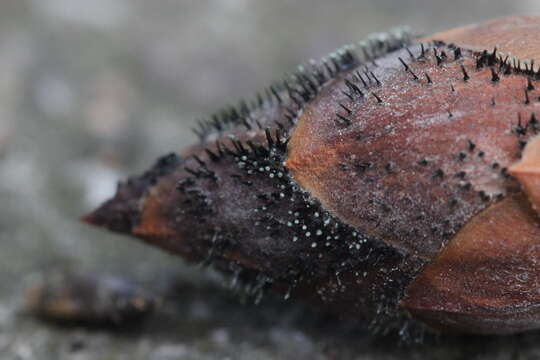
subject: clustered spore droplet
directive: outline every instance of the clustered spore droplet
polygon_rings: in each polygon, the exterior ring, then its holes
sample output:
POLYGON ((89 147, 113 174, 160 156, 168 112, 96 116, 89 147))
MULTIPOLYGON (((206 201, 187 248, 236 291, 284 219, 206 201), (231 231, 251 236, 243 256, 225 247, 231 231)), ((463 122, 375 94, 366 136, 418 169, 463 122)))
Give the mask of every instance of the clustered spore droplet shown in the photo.
MULTIPOLYGON (((229 268, 230 264, 223 263, 222 259, 229 258, 231 253, 248 253, 266 279, 266 284, 286 289, 287 298, 314 286, 320 302, 355 307, 361 306, 372 307, 372 312, 378 314, 372 324, 373 331, 384 332, 406 319, 397 310, 397 303, 414 267, 421 264, 408 261, 406 255, 375 239, 366 237, 363 233, 341 222, 322 207, 318 201, 302 190, 291 178, 288 170, 283 164, 286 159, 286 139, 279 130, 273 132, 265 130, 266 143, 261 144, 250 141, 244 144, 232 139, 228 145, 221 144, 214 160, 208 163, 188 158, 185 163, 196 168, 177 185, 183 199, 179 207, 187 215, 178 220, 180 227, 185 219, 196 217, 205 224, 206 235, 193 237, 198 243, 201 238, 211 239, 211 246, 201 246, 209 251, 203 255, 207 263, 219 257, 215 266, 229 268), (231 199, 227 189, 236 189, 238 199, 231 199), (382 280, 386 283, 383 288, 371 284, 382 280), (370 301, 358 301, 359 293, 370 301), (215 174, 215 178, 206 176, 208 170, 215 174), (215 191, 217 186, 223 191, 215 191), (360 289, 355 293, 352 288, 360 289), (225 192, 229 198, 223 198, 225 192)), ((250 290, 254 288, 253 281, 257 282, 256 277, 251 276, 241 285, 250 290)), ((236 266, 237 279, 244 270, 242 266, 236 266)), ((257 292, 255 300, 260 299, 261 293, 257 292)), ((251 275, 253 270, 245 270, 251 275)))

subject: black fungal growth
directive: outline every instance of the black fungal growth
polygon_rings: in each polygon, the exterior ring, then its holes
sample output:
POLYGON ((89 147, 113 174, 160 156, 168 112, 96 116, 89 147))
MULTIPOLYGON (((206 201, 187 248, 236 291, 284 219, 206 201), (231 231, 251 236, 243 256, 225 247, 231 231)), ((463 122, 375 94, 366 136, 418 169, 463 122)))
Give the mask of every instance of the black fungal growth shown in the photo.
MULTIPOLYGON (((235 277, 253 279, 242 286, 251 290, 258 302, 264 289, 274 286, 287 288, 285 298, 312 287, 324 307, 361 307, 360 312, 370 314, 372 331, 382 333, 398 328, 404 340, 417 340, 422 331, 396 308, 403 291, 421 265, 419 261, 412 261, 403 253, 375 239, 371 239, 332 216, 315 200, 297 186, 284 166, 289 131, 296 121, 297 114, 313 99, 327 82, 352 68, 363 69, 354 74, 351 80, 345 79, 344 93, 351 101, 366 96, 359 84, 379 103, 384 101, 371 89, 381 85, 381 80, 369 68, 377 67, 376 59, 385 54, 408 45, 412 39, 408 33, 397 32, 372 38, 360 46, 361 55, 355 54, 351 48, 345 48, 318 63, 312 63, 309 68, 303 67, 289 79, 271 86, 261 101, 243 102, 238 107, 223 111, 202 122, 197 132, 200 136, 207 155, 205 161, 198 158, 188 159, 185 165, 189 175, 178 184, 181 200, 179 207, 185 215, 178 218, 176 226, 189 225, 189 220, 195 217, 205 226, 190 226, 190 238, 207 239, 207 244, 191 244, 195 248, 199 248, 205 263, 213 263, 224 270, 234 268, 235 277), (225 260, 238 252, 258 264, 258 276, 235 261, 225 260), (264 136, 246 137, 244 131, 253 129, 264 136), (203 234, 192 234, 195 227, 202 230, 203 234), (220 137, 215 144, 211 144, 212 136, 220 137), (231 140, 223 140, 224 135, 232 136, 231 140)), ((342 103, 342 112, 336 114, 335 122, 338 127, 350 127, 351 108, 342 103)))
MULTIPOLYGON (((207 265, 211 265, 233 275, 233 284, 242 283, 241 288, 257 302, 267 288, 275 288, 287 298, 296 296, 310 299, 323 308, 333 311, 347 307, 358 314, 364 314, 374 332, 384 333, 399 328, 403 339, 416 340, 421 332, 405 314, 397 309, 405 287, 423 264, 404 253, 345 224, 325 210, 317 200, 299 188, 284 165, 287 158, 287 145, 292 127, 296 124, 298 114, 334 79, 344 80, 346 95, 352 100, 367 97, 381 104, 385 101, 372 90, 382 85, 382 80, 374 71, 378 57, 411 44, 411 34, 401 31, 372 37, 358 46, 358 53, 351 46, 340 50, 319 62, 301 68, 290 77, 274 84, 253 99, 225 109, 200 122, 195 130, 201 141, 180 159, 172 156, 164 158, 148 174, 130 179, 109 204, 109 215, 114 211, 115 201, 129 197, 130 211, 123 226, 112 230, 134 233, 149 242, 207 265), (166 221, 157 228, 174 229, 174 235, 155 236, 147 233, 141 212, 141 202, 153 187, 153 196, 160 201, 156 216, 166 221), (357 70, 352 79, 344 79, 353 69, 357 70), (170 176, 163 180, 159 175, 162 170, 170 176), (176 188, 173 194, 168 190, 171 186, 176 188), (172 178, 176 179, 175 184, 167 183, 172 178)), ((354 109, 343 102, 334 120, 338 128, 352 125, 349 117, 354 109)), ((397 168, 389 163, 386 171, 391 172, 397 168)))
MULTIPOLYGON (((408 30, 400 28, 388 33, 373 34, 356 46, 345 46, 319 61, 312 61, 306 66, 300 66, 296 72, 284 79, 276 82, 261 92, 257 93, 253 99, 240 101, 238 105, 226 107, 206 119, 197 120, 198 126, 193 130, 203 142, 211 140, 215 137, 247 130, 253 130, 260 131, 267 127, 273 128, 284 124, 293 125, 298 113, 303 109, 304 105, 314 98, 323 86, 344 72, 363 64, 376 66, 375 60, 380 57, 410 44, 413 38, 408 30)), ((365 78, 369 81, 381 86, 379 79, 372 73, 365 72, 365 78)), ((362 92, 353 83, 354 91, 359 97, 362 92)), ((363 77, 358 73, 359 78, 367 85, 363 77)))
MULTIPOLYGON (((247 287, 261 290, 254 294, 256 301, 260 300, 262 290, 275 283, 288 289, 286 296, 295 295, 296 289, 315 286, 322 302, 331 304, 344 302, 348 306, 358 306, 357 292, 355 298, 343 299, 343 294, 348 287, 356 288, 360 283, 373 281, 372 277, 384 277, 388 281, 384 288, 368 288, 364 295, 369 300, 361 305, 372 307, 372 313, 377 315, 373 321, 372 328, 380 332, 385 332, 403 322, 405 317, 397 311, 397 302, 405 285, 410 281, 411 267, 402 253, 376 240, 366 237, 359 231, 344 224, 324 210, 320 203, 298 188, 283 165, 286 155, 286 139, 279 130, 273 132, 266 129, 264 144, 232 140, 229 145, 220 145, 215 161, 205 162, 195 158, 186 160, 187 166, 195 166, 177 186, 182 200, 178 207, 182 211, 175 226, 180 227, 188 226, 194 239, 206 238, 210 244, 193 243, 192 247, 199 247, 207 264, 215 261, 218 267, 235 268, 237 276, 244 271, 238 263, 224 265, 224 261, 232 253, 249 254, 250 259, 258 264, 260 275, 264 276, 266 286, 261 286, 249 281, 247 287), (195 216, 204 226, 189 224, 195 216), (191 230, 195 228, 203 233, 194 234, 191 230), (231 197, 231 192, 243 196, 231 197), (206 172, 212 172, 212 177, 205 176, 206 172), (384 266, 378 262, 385 258, 384 266)), ((409 324, 407 329, 417 329, 409 324)))

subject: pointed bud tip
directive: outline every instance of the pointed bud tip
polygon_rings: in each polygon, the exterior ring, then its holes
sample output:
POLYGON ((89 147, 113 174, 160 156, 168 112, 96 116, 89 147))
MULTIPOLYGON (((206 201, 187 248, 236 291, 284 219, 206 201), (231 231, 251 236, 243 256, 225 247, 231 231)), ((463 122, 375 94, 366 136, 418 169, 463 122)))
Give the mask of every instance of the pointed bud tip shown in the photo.
POLYGON ((107 201, 93 211, 79 218, 84 223, 99 227, 103 227, 114 232, 127 233, 131 233, 134 224, 138 216, 138 209, 133 207, 134 202, 124 198, 118 192, 113 198, 107 201))
POLYGON ((103 203, 95 210, 81 217, 80 220, 87 224, 105 228, 113 232, 126 233, 131 233, 139 218, 140 212, 141 201, 150 184, 145 177, 133 177, 119 184, 115 195, 103 203))
POLYGON ((79 221, 80 221, 83 223, 96 226, 100 226, 100 224, 97 217, 95 216, 94 212, 89 212, 91 213, 88 213, 79 217, 79 221))
POLYGON ((96 226, 103 227, 115 232, 132 234, 135 227, 138 224, 141 211, 142 203, 148 191, 156 185, 159 179, 167 176, 175 171, 182 163, 181 158, 175 154, 171 153, 164 156, 160 157, 152 167, 142 174, 138 176, 132 176, 125 181, 118 184, 116 194, 92 212, 81 217, 82 222, 96 226))

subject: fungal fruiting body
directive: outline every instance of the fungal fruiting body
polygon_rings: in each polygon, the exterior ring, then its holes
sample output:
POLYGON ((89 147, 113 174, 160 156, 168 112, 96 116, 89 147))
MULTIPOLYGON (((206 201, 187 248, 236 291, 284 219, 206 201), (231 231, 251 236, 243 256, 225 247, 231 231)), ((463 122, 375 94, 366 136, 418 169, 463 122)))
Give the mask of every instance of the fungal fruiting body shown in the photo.
POLYGON ((281 292, 287 297, 302 299, 322 308, 367 322, 375 331, 397 328, 404 337, 410 335, 416 320, 436 330, 479 333, 508 333, 540 328, 540 234, 538 213, 540 164, 538 157, 540 122, 540 71, 533 61, 540 60, 540 17, 512 17, 438 33, 429 38, 415 39, 402 30, 371 37, 356 47, 346 47, 324 59, 300 68, 293 76, 271 86, 253 99, 222 111, 198 125, 199 142, 178 155, 163 156, 148 172, 121 183, 115 196, 85 218, 87 222, 132 235, 193 261, 211 263, 218 269, 243 279, 249 292, 258 297, 266 288, 281 292))

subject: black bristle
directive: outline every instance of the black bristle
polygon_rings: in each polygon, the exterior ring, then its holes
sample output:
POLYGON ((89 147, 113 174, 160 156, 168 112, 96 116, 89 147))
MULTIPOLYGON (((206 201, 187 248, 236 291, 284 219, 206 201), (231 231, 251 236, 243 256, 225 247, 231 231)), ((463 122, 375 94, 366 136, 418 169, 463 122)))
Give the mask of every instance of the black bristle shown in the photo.
POLYGON ((238 154, 245 154, 247 151, 245 147, 243 146, 242 142, 234 139, 230 139, 231 142, 235 149, 238 154))
POLYGON ((536 117, 535 113, 532 113, 528 124, 530 125, 533 130, 534 134, 537 134, 539 131, 540 133, 540 124, 536 117))
POLYGON ((464 171, 460 171, 456 173, 455 176, 463 180, 463 178, 464 180, 466 176, 466 172, 464 171))
POLYGON ((251 130, 252 128, 250 124, 249 123, 246 118, 242 117, 241 119, 241 123, 245 126, 247 130, 251 130))
POLYGON ((508 63, 509 64, 505 64, 504 69, 505 67, 504 74, 505 75, 507 76, 512 74, 513 69, 512 65, 508 63))
POLYGON ((372 83, 372 79, 371 78, 370 73, 367 69, 367 67, 363 72, 363 73, 370 84, 372 83))
POLYGON ((463 81, 467 82, 470 78, 466 70, 464 65, 462 63, 461 67, 463 75, 463 81))
POLYGON ((374 73, 370 71, 370 74, 371 76, 375 81, 378 86, 381 86, 381 83, 377 77, 376 77, 374 73))
POLYGON ((501 58, 500 62, 501 62, 500 66, 502 67, 506 67, 508 64, 509 55, 508 55, 503 59, 501 58))
POLYGON ((339 114, 336 114, 336 115, 338 119, 336 119, 336 123, 342 126, 347 127, 351 125, 352 123, 353 122, 349 119, 339 114))
POLYGON ((423 43, 420 44, 421 48, 421 53, 418 58, 419 60, 421 59, 425 59, 425 47, 423 43))
POLYGON ((457 60, 461 58, 462 57, 462 53, 461 48, 457 47, 458 48, 454 49, 454 59, 457 60))
POLYGON ((494 66, 497 60, 497 47, 495 47, 493 51, 487 58, 487 62, 488 66, 494 66))
POLYGON ((271 129, 267 129, 269 128, 265 129, 265 134, 267 141, 268 145, 270 148, 274 146, 274 140, 271 135, 270 130, 271 129))
POLYGON ((478 194, 480 197, 482 201, 486 202, 490 200, 491 198, 490 194, 489 196, 485 191, 479 191, 478 194))
POLYGON ((409 48, 410 47, 407 47, 405 48, 410 57, 410 58, 414 60, 415 58, 415 57, 409 48))
POLYGON ((211 161, 215 162, 219 161, 220 157, 212 151, 208 149, 205 149, 205 153, 206 152, 208 156, 211 161))
POLYGON ((217 142, 216 140, 216 149, 218 150, 218 154, 221 158, 223 156, 225 152, 224 151, 224 147, 222 143, 218 140, 217 142))
POLYGON ((197 137, 198 137, 200 141, 203 141, 205 137, 205 132, 197 128, 193 128, 193 126, 191 129, 193 133, 195 133, 197 137))
POLYGON ((364 79, 358 70, 355 73, 357 77, 362 83, 365 88, 369 87, 368 86, 367 82, 364 79))
POLYGON ((383 103, 383 101, 376 93, 372 93, 372 94, 376 99, 379 104, 383 103))
POLYGON ((413 76, 414 80, 418 80, 419 79, 418 77, 410 68, 401 57, 398 57, 399 60, 403 65, 406 71, 410 73, 413 76))
POLYGON ((442 60, 444 60, 448 58, 448 57, 445 51, 443 50, 442 50, 440 55, 442 60))
POLYGON ((352 102, 354 101, 354 97, 349 93, 345 91, 341 91, 342 94, 344 95, 352 102))
POLYGON ((201 159, 200 158, 200 157, 195 154, 191 156, 193 157, 192 158, 202 167, 206 167, 206 163, 201 159))
POLYGON ((491 68, 491 77, 492 75, 491 81, 494 82, 494 83, 499 81, 500 79, 499 75, 497 73, 494 68, 491 68))
POLYGON ((441 66, 443 61, 443 60, 436 52, 436 50, 434 54, 434 55, 436 59, 437 66, 441 66))
POLYGON ((530 77, 528 77, 527 80, 527 90, 530 91, 534 90, 535 88, 530 77))
POLYGON ((395 168, 396 164, 393 162, 389 162, 385 165, 385 169, 389 172, 393 171, 395 168))
POLYGON ((196 170, 192 169, 189 167, 186 166, 184 167, 185 171, 194 176, 198 178, 200 177, 200 172, 196 170))
POLYGON ((348 107, 341 103, 339 103, 340 107, 346 111, 348 115, 351 115, 352 114, 352 110, 348 108, 348 107))
POLYGON ((360 89, 359 87, 354 84, 354 83, 347 79, 344 80, 344 81, 347 87, 350 89, 352 95, 352 92, 360 97, 363 97, 364 95, 364 94, 360 89))
POLYGON ((488 55, 489 57, 487 50, 484 50, 481 55, 477 57, 476 62, 476 68, 479 69, 483 68, 487 61, 488 55))
POLYGON ((331 78, 335 76, 335 72, 334 71, 329 64, 327 60, 323 61, 323 65, 326 70, 331 78))
POLYGON ((433 178, 435 179, 440 178, 441 180, 444 176, 444 171, 440 168, 436 170, 433 174, 433 178))
POLYGON ((276 86, 270 86, 270 90, 280 105, 283 101, 281 97, 275 87, 276 86))
POLYGON ((527 134, 528 126, 529 125, 528 123, 524 125, 522 124, 522 120, 521 115, 522 114, 518 113, 518 118, 517 123, 514 129, 517 135, 519 136, 523 136, 527 134))
POLYGON ((284 114, 285 117, 290 126, 294 125, 295 121, 294 122, 294 117, 293 117, 288 114, 284 114))

